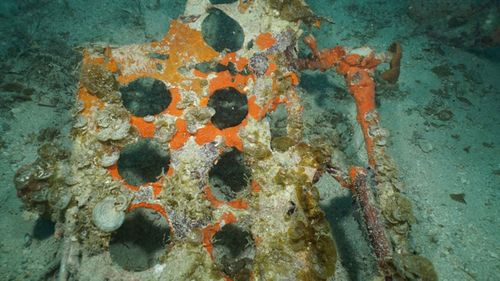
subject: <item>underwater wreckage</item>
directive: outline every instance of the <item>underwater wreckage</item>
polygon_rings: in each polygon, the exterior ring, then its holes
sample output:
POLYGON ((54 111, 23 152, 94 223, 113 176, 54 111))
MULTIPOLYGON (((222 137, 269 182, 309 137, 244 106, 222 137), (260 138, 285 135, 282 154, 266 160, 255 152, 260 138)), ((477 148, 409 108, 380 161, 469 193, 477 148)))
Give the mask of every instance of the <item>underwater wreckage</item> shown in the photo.
POLYGON ((338 46, 331 49, 318 50, 315 38, 309 35, 303 39, 311 50, 311 57, 299 58, 297 48, 302 22, 319 27, 321 21, 302 0, 246 1, 187 0, 185 15, 171 22, 167 35, 160 41, 128 46, 95 46, 84 51, 70 152, 52 144, 41 146, 38 160, 19 169, 14 180, 18 194, 27 207, 57 222, 56 234, 62 239, 56 276, 60 280, 329 280, 335 277, 337 251, 314 184, 322 172, 328 172, 345 187, 350 188, 363 213, 364 223, 380 269, 379 280, 437 280, 432 264, 426 258, 413 254, 408 237, 413 217, 410 201, 400 193, 401 184, 396 177, 396 167, 384 150, 387 131, 380 126, 375 104, 374 71, 378 64, 390 61, 390 69, 381 74, 382 78, 392 83, 396 83, 402 51, 399 44, 393 44, 387 53, 377 54, 368 47, 351 49, 338 46), (330 151, 317 144, 303 142, 302 109, 298 86, 301 69, 335 70, 345 78, 347 87, 357 105, 357 120, 363 135, 368 159, 367 168, 355 167, 345 171, 330 163, 330 151), (267 115, 283 104, 287 112, 286 136, 272 136, 267 115))

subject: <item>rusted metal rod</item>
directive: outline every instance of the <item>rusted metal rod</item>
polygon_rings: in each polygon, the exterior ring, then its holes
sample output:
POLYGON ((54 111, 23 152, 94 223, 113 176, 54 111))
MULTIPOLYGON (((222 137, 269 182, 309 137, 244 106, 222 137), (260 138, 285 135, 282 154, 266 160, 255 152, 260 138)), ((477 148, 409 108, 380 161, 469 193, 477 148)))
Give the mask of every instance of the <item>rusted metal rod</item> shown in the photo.
POLYGON ((358 167, 353 167, 348 175, 340 170, 339 168, 332 166, 328 166, 325 170, 327 172, 338 181, 341 186, 350 189, 363 214, 364 224, 370 243, 377 258, 377 262, 380 270, 384 275, 386 281, 393 280, 387 262, 392 256, 392 247, 390 241, 383 225, 383 221, 380 217, 380 211, 376 206, 375 198, 370 185, 369 176, 365 169, 358 167))

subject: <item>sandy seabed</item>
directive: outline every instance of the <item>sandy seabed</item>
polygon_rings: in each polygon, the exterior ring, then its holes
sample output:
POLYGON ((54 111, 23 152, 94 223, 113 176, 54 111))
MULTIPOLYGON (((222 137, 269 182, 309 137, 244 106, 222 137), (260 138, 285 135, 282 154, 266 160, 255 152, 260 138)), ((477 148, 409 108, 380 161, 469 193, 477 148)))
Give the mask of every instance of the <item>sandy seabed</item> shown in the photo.
MULTIPOLYGON (((310 0, 311 8, 320 15, 332 19, 334 24, 324 23, 321 28, 312 30, 322 48, 339 44, 352 47, 368 45, 380 53, 393 41, 401 42, 404 52, 399 82, 395 86, 383 85, 378 88, 378 101, 382 126, 390 131, 388 153, 394 158, 405 186, 403 193, 412 200, 417 222, 413 225, 412 238, 419 254, 429 258, 434 264, 441 280, 496 280, 500 274, 500 198, 500 82, 500 61, 447 45, 431 37, 406 15, 406 1, 386 4, 353 3, 349 1, 310 0)), ((180 0, 148 1, 29 1, 0 2, 0 33, 3 39, 0 43, 0 196, 0 280, 45 280, 56 268, 54 261, 59 241, 52 232, 53 225, 24 210, 12 182, 15 171, 22 165, 34 160, 37 148, 44 142, 58 141, 67 142, 72 118, 70 111, 75 102, 81 47, 100 42, 121 45, 160 39, 167 30, 169 21, 183 12, 185 2, 180 0)), ((325 73, 306 71, 301 76, 305 114, 306 134, 327 137, 335 131, 348 154, 363 148, 362 144, 351 143, 355 118, 354 103, 344 89, 343 80, 332 72, 325 73)), ((330 176, 324 176, 318 183, 322 198, 321 203, 331 223, 343 267, 349 280, 369 280, 375 269, 374 258, 358 224, 350 193, 340 188, 330 176)))

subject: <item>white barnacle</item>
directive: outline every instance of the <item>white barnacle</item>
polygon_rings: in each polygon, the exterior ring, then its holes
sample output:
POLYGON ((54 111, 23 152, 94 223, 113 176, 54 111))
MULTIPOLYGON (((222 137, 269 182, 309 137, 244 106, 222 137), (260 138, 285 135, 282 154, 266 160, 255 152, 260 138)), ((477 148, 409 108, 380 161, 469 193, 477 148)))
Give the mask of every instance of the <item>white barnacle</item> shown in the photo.
POLYGON ((123 196, 113 197, 114 196, 109 196, 98 203, 94 208, 92 214, 92 220, 95 226, 102 231, 107 232, 111 232, 119 228, 123 224, 125 217, 125 211, 128 204, 128 200, 123 196))
POLYGON ((114 105, 109 105, 101 111, 99 111, 96 117, 97 124, 100 129, 97 135, 97 139, 101 141, 116 140, 120 140, 124 138, 128 135, 130 128, 129 116, 126 110, 120 106, 114 105))
POLYGON ((176 131, 175 121, 176 121, 175 117, 168 115, 160 115, 155 121, 155 137, 160 143, 164 143, 170 141, 176 131))
POLYGON ((100 164, 104 167, 109 167, 115 164, 118 160, 120 155, 119 151, 115 151, 109 154, 104 154, 101 158, 100 164))

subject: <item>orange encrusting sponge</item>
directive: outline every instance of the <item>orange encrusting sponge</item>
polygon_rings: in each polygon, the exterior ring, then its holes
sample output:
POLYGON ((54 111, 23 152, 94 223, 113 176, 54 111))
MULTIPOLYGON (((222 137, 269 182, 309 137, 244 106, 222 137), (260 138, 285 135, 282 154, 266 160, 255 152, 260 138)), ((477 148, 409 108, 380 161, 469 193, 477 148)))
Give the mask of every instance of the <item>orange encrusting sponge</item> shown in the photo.
POLYGON ((268 49, 269 48, 273 46, 277 42, 276 40, 271 33, 267 32, 269 33, 262 33, 258 35, 255 41, 256 45, 262 50, 268 49))
POLYGON ((304 42, 309 46, 313 55, 312 59, 299 60, 297 64, 300 69, 317 69, 323 71, 335 67, 337 72, 344 75, 349 91, 355 100, 357 111, 357 120, 363 132, 368 159, 370 166, 375 167, 374 142, 373 138, 369 133, 369 128, 371 124, 378 123, 375 115, 372 120, 367 120, 367 114, 375 110, 375 83, 372 77, 373 70, 381 61, 374 57, 373 52, 365 57, 358 54, 349 54, 340 46, 329 49, 318 50, 316 39, 311 35, 304 37, 304 42))

